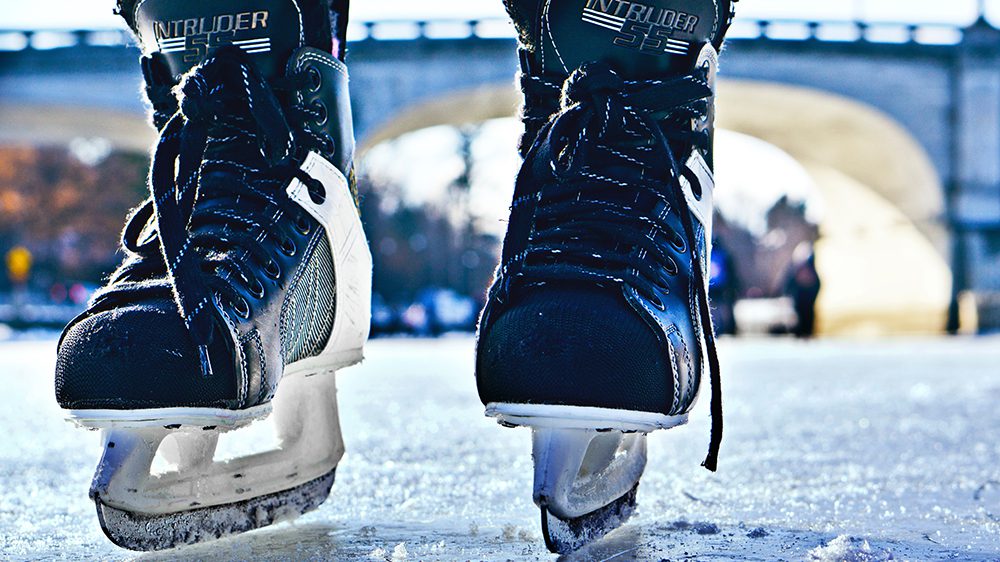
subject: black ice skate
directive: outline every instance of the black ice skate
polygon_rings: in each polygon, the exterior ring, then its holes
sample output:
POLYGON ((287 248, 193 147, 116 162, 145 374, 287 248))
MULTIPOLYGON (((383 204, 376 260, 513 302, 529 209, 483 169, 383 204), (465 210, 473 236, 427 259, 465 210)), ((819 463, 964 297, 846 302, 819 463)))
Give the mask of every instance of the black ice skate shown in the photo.
POLYGON ((254 529, 314 509, 327 498, 343 448, 336 406, 334 371, 359 362, 369 329, 371 258, 360 222, 353 183, 353 138, 346 67, 342 61, 347 2, 331 13, 325 0, 147 0, 119 6, 144 47, 143 68, 160 138, 153 158, 149 199, 133 212, 123 233, 124 262, 96 294, 88 310, 67 327, 60 341, 55 381, 57 401, 78 425, 105 430, 105 448, 90 491, 106 534, 120 546, 141 550, 160 549, 254 529), (219 434, 268 416, 273 405, 279 448, 222 462, 213 460, 219 434), (156 455, 167 461, 166 472, 150 473, 156 455))
POLYGON ((649 0, 641 3, 612 0, 508 0, 508 8, 521 34, 525 132, 521 147, 524 163, 518 176, 501 263, 480 323, 477 356, 477 384, 488 414, 507 426, 529 426, 533 429, 534 501, 540 508, 546 544, 553 552, 569 552, 621 525, 634 511, 637 486, 646 464, 646 433, 684 424, 704 378, 711 377, 713 423, 710 453, 703 465, 714 471, 722 433, 719 370, 707 296, 707 269, 711 247, 713 100, 718 51, 733 14, 729 0, 649 0))

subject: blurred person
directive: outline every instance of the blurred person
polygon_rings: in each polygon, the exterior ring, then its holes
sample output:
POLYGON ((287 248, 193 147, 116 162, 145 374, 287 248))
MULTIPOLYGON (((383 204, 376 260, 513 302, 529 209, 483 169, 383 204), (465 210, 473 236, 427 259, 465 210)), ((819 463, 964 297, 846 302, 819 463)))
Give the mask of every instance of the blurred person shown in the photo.
POLYGON ((815 335, 816 313, 816 304, 821 288, 821 281, 815 263, 815 254, 811 244, 803 243, 795 250, 785 286, 785 293, 791 298, 796 319, 792 332, 797 338, 810 338, 815 335))
MULTIPOLYGON (((359 361, 370 323, 371 259, 359 220, 353 170, 353 139, 344 49, 348 0, 120 0, 119 11, 142 44, 142 68, 159 138, 152 162, 149 199, 131 214, 122 239, 127 259, 61 337, 56 370, 56 398, 80 426, 105 429, 105 450, 91 489, 104 530, 117 544, 134 549, 158 549, 250 530, 315 508, 327 497, 342 450, 332 372, 359 361), (275 451, 222 463, 211 460, 219 433, 268 415, 273 401, 283 446, 275 451), (162 442, 177 470, 151 478, 149 464, 162 442)), ((519 147, 523 157, 502 256, 479 326, 475 380, 488 413, 505 425, 534 427, 535 492, 548 547, 566 553, 618 526, 632 513, 645 459, 646 432, 683 425, 705 378, 711 381, 712 436, 705 467, 715 471, 722 434, 720 375, 708 297, 712 208, 714 87, 718 53, 734 13, 731 0, 506 0, 519 35, 525 130, 519 147)))
POLYGON ((712 304, 713 318, 716 334, 721 335, 736 335, 737 331, 735 316, 735 303, 739 297, 740 283, 737 276, 738 272, 732 256, 728 249, 716 240, 713 244, 712 250, 710 255, 709 294, 712 304))

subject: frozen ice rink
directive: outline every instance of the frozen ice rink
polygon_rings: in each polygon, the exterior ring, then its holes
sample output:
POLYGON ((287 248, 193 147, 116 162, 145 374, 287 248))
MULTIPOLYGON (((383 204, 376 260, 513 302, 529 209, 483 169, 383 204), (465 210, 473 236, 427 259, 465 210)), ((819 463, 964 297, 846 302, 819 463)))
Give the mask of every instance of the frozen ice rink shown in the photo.
MULTIPOLYGON (((808 344, 785 340, 730 340, 723 343, 727 431, 718 475, 698 467, 708 444, 707 398, 700 403, 687 426, 650 437, 650 465, 639 489, 639 513, 632 523, 572 558, 588 560, 781 560, 866 561, 899 560, 1000 560, 1000 338, 874 342, 825 341, 808 344)), ((341 419, 348 451, 339 468, 331 499, 317 511, 296 521, 220 542, 137 557, 143 560, 325 559, 348 560, 548 560, 531 495, 530 439, 528 430, 503 429, 482 416, 472 375, 473 339, 457 337, 431 341, 407 338, 371 342, 366 363, 339 373, 341 419)), ((102 534, 86 490, 100 452, 99 434, 78 430, 63 422, 52 396, 53 339, 0 343, 0 540, 0 559, 130 559, 138 555, 115 547, 102 534)))

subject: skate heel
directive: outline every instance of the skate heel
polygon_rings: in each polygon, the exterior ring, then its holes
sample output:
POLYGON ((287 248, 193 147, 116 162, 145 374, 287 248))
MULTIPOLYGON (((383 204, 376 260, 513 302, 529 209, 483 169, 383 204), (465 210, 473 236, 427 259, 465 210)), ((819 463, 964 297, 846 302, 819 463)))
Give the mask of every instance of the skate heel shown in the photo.
POLYGON ((108 537, 119 546, 136 550, 157 550, 247 531, 292 518, 318 507, 330 493, 336 467, 344 451, 336 405, 336 378, 320 371, 309 374, 301 373, 283 380, 274 401, 273 424, 280 445, 274 449, 220 461, 214 460, 219 430, 155 428, 105 429, 105 449, 90 490, 90 497, 95 501, 101 525, 108 537), (158 453, 169 466, 165 472, 153 474, 154 460, 158 453))

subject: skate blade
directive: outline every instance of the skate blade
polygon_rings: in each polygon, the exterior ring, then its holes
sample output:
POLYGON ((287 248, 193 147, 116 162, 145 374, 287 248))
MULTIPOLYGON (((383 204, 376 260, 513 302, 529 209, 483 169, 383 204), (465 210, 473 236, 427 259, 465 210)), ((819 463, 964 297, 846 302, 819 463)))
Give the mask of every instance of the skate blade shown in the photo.
POLYGON ((264 496, 233 503, 166 514, 148 514, 136 513, 106 505, 99 498, 95 500, 100 524, 106 535, 118 546, 135 551, 152 551, 209 541, 257 529, 277 523, 293 519, 320 506, 330 494, 335 475, 335 469, 324 475, 293 488, 264 496))
POLYGON ((618 528, 631 516, 635 509, 637 487, 646 465, 646 434, 655 430, 674 428, 687 422, 687 415, 670 416, 656 413, 559 405, 515 404, 490 403, 487 407, 486 415, 496 417, 501 424, 514 427, 523 426, 532 427, 532 455, 534 463, 534 501, 541 511, 543 532, 547 547, 553 552, 561 554, 572 552, 618 528))
POLYGON ((542 531, 546 546, 552 552, 558 554, 569 554, 601 538, 620 527, 631 517, 635 510, 638 483, 628 493, 609 504, 595 511, 579 517, 565 520, 552 515, 545 506, 540 508, 542 531))
MULTIPOLYGON (((114 428, 104 432, 105 451, 95 473, 89 495, 96 503, 106 533, 117 545, 146 550, 209 540, 227 534, 245 532, 283 519, 289 519, 318 506, 328 495, 333 473, 344 452, 336 404, 336 377, 324 376, 295 376, 284 379, 274 399, 274 412, 268 420, 273 424, 277 444, 265 446, 263 451, 242 453, 229 459, 218 448, 220 431, 198 431, 173 430, 168 427, 114 428), (161 459, 166 470, 161 470, 156 463, 161 459)), ((231 436, 238 441, 249 433, 253 438, 255 428, 248 428, 231 436)), ((254 439, 247 443, 257 451, 264 442, 254 439)))
POLYGON ((595 430, 532 428, 532 455, 534 463, 534 482, 533 499, 536 504, 564 521, 578 518, 597 511, 623 497, 636 486, 644 471, 646 463, 646 434, 616 432, 599 432, 595 430))

